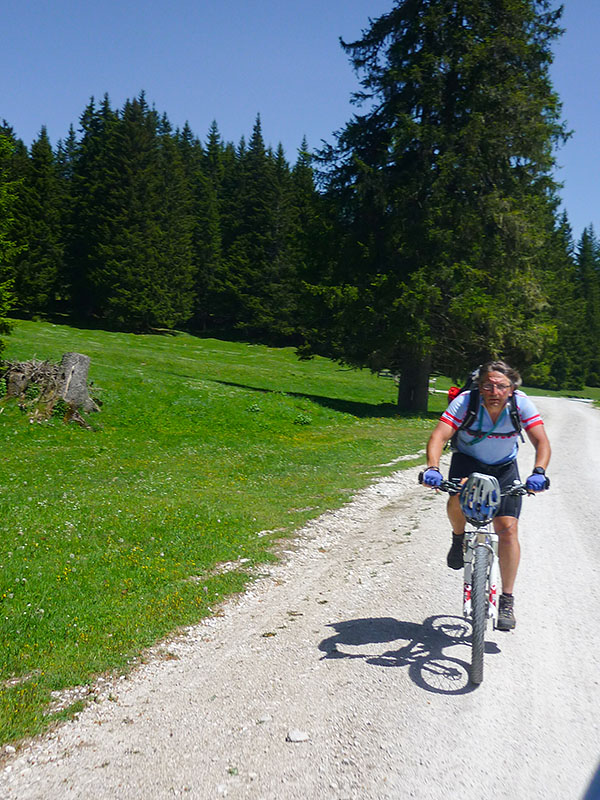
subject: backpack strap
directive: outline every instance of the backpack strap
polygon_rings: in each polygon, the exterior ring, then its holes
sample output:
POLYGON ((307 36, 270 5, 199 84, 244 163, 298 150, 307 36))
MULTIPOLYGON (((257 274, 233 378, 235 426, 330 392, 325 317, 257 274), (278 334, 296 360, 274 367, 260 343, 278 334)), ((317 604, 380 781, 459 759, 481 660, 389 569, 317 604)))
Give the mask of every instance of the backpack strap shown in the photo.
POLYGON ((478 386, 475 384, 470 390, 468 405, 465 417, 446 445, 447 448, 448 445, 453 452, 456 450, 456 439, 460 430, 471 427, 476 419, 480 404, 480 395, 478 386))
POLYGON ((515 430, 519 435, 522 442, 525 442, 522 430, 522 423, 517 402, 515 390, 509 399, 509 412, 512 424, 515 430))
POLYGON ((474 385, 470 390, 469 400, 467 410, 465 416, 458 429, 457 432, 463 429, 471 427, 476 420, 480 404, 480 394, 478 386, 474 385))

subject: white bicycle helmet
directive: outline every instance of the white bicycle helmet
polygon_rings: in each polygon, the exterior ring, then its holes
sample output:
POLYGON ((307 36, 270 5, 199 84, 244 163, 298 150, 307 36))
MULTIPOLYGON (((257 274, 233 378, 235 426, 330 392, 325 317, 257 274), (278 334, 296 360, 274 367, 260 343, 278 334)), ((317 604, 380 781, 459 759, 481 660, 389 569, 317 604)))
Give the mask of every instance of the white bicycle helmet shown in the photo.
POLYGON ((501 498, 500 486, 496 477, 476 472, 471 474, 463 486, 460 495, 460 504, 462 512, 467 520, 476 525, 483 525, 491 521, 499 509, 501 498))

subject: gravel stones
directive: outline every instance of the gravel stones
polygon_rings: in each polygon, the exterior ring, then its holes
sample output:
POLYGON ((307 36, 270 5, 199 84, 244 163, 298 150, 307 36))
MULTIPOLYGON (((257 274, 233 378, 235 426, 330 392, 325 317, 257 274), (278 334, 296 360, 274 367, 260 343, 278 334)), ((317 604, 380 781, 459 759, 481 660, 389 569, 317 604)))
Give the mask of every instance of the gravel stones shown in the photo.
POLYGON ((297 743, 308 741, 310 737, 308 733, 299 729, 290 729, 286 737, 286 742, 297 743))

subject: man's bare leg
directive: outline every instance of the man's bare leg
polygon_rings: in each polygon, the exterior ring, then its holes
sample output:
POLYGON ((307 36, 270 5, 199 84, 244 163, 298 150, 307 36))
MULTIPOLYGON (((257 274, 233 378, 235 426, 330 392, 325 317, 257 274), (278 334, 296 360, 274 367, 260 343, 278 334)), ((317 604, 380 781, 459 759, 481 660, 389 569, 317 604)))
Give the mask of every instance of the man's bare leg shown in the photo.
POLYGON ((458 534, 464 533, 466 519, 465 518, 460 507, 459 495, 453 495, 449 497, 447 505, 447 514, 451 524, 453 533, 458 534))
POLYGON ((520 560, 520 546, 518 538, 518 522, 517 518, 508 516, 503 516, 494 518, 494 528, 499 537, 499 557, 500 569, 502 580, 502 589, 505 594, 512 594, 520 560))

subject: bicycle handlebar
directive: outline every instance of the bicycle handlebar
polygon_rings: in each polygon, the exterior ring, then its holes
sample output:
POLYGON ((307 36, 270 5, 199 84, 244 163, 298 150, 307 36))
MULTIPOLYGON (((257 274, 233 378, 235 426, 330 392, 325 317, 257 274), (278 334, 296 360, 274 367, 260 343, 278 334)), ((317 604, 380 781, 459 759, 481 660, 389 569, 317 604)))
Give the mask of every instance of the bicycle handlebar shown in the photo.
MULTIPOLYGON (((462 488, 462 478, 444 479, 438 487, 430 487, 449 493, 447 494, 455 495, 460 493, 462 488)), ((510 496, 516 496, 533 495, 536 493, 528 490, 525 484, 515 481, 512 487, 501 493, 501 497, 510 496)), ((419 483, 423 484, 423 471, 419 475, 419 483)))
MULTIPOLYGON (((511 496, 522 496, 530 494, 534 494, 527 489, 525 484, 515 481, 514 486, 500 493, 502 497, 511 496)), ((451 494, 459 494, 462 488, 461 479, 449 479, 442 481, 441 485, 438 488, 451 494)))

